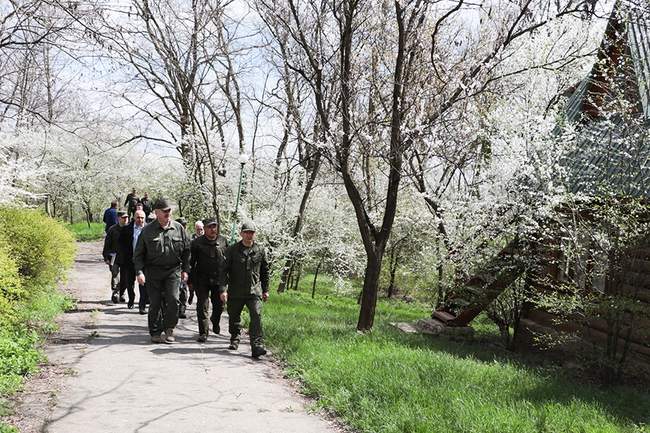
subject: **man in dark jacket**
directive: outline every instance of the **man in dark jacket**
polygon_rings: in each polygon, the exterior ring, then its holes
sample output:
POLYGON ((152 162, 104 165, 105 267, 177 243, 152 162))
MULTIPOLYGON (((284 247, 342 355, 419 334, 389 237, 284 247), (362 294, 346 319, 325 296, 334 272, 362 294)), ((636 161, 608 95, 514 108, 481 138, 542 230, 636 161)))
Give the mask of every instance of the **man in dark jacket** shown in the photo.
POLYGON ((223 264, 219 276, 219 289, 221 301, 228 304, 227 310, 229 317, 229 331, 231 335, 229 350, 236 350, 239 345, 241 329, 241 313, 245 305, 248 309, 250 317, 249 333, 252 350, 252 356, 256 358, 267 353, 263 343, 263 333, 261 319, 262 301, 266 301, 269 296, 269 268, 265 248, 255 242, 255 225, 251 220, 243 223, 240 231, 241 241, 228 247, 225 252, 223 264))
POLYGON ((117 206, 117 201, 112 201, 111 206, 104 211, 103 217, 103 221, 105 225, 105 233, 107 233, 110 228, 118 223, 117 206))
POLYGON ((151 203, 148 197, 148 193, 147 195, 146 191, 140 201, 143 207, 143 211, 145 212, 145 218, 152 212, 151 205, 151 203))
POLYGON ((223 268, 224 252, 227 247, 227 241, 225 237, 219 235, 217 222, 216 218, 206 218, 203 222, 205 233, 192 241, 191 246, 191 266, 189 283, 191 288, 197 295, 197 302, 196 306, 199 335, 197 341, 206 342, 209 333, 208 318, 209 305, 212 301, 212 312, 210 319, 213 326, 213 330, 216 334, 220 334, 220 320, 223 309, 223 304, 218 293, 219 271, 223 268))
POLYGON ((133 217, 134 214, 136 209, 136 204, 140 201, 136 194, 136 190, 134 187, 131 192, 127 196, 124 205, 127 206, 128 213, 129 217, 133 217))
POLYGON ((145 226, 138 239, 133 259, 138 283, 146 285, 150 303, 148 317, 149 331, 152 343, 159 343, 164 342, 170 344, 175 341, 173 334, 174 329, 178 322, 179 290, 181 280, 187 281, 189 269, 190 249, 189 236, 185 230, 178 222, 171 220, 172 209, 170 203, 163 197, 154 202, 154 212, 156 216, 156 220, 145 226), (161 325, 160 317, 164 298, 165 309, 161 325), (164 328, 165 338, 161 336, 164 328))
MULTIPOLYGON (((134 307, 135 292, 134 288, 135 276, 135 268, 133 262, 133 255, 137 240, 145 225, 145 213, 141 210, 136 210, 133 221, 121 229, 118 241, 117 262, 120 267, 120 292, 124 293, 125 290, 128 294, 128 308, 130 309, 134 307)), ((144 285, 139 285, 139 310, 140 314, 145 314, 146 304, 148 301, 144 285)))
POLYGON ((108 231, 104 240, 104 244, 102 254, 105 262, 109 267, 111 274, 111 286, 112 294, 111 299, 113 303, 124 302, 124 292, 120 290, 120 268, 118 259, 119 239, 122 229, 128 222, 128 215, 123 211, 118 211, 119 223, 112 226, 108 231))

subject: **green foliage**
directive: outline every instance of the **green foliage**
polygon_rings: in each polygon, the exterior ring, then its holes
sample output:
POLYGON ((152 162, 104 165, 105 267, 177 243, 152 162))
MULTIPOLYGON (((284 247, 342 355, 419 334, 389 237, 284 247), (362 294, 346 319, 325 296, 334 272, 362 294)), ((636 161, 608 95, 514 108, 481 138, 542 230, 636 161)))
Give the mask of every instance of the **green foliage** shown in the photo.
POLYGON ((86 222, 79 222, 81 223, 68 224, 65 226, 74 236, 77 241, 90 241, 99 240, 103 238, 104 234, 104 227, 105 227, 103 223, 90 223, 90 228, 86 222))
MULTIPOLYGON (((34 210, 11 208, 0 208, 0 292, 0 409, 2 398, 20 389, 24 376, 35 371, 39 363, 43 361, 43 355, 38 349, 43 335, 57 330, 54 318, 64 310, 73 306, 71 300, 57 290, 57 284, 71 263, 74 255, 74 240, 70 232, 57 222, 34 210)), ((12 432, 14 428, 0 423, 0 432, 12 432)))
POLYGON ((12 426, 4 424, 5 423, 0 422, 0 433, 19 433, 19 430, 16 428, 12 426))
MULTIPOLYGON (((557 290, 538 293, 534 300, 538 306, 556 315, 560 321, 586 325, 595 320, 602 320, 606 325, 607 338, 604 349, 591 354, 600 366, 602 378, 607 384, 619 381, 627 372, 631 358, 630 345, 622 343, 632 337, 643 339, 648 330, 636 325, 639 320, 647 320, 650 316, 650 308, 636 299, 635 290, 640 284, 628 275, 630 271, 639 272, 632 264, 637 254, 634 250, 650 246, 650 222, 648 218, 650 209, 645 199, 618 196, 608 191, 602 191, 597 199, 584 200, 579 197, 568 196, 563 214, 557 215, 551 236, 561 235, 561 256, 557 263, 563 271, 557 280, 547 281, 541 280, 541 284, 553 284, 557 290), (629 283, 633 290, 626 288, 629 283)), ((557 341, 547 338, 543 343, 547 345, 560 345, 573 334, 558 333, 557 341)))
POLYGON ((4 328, 10 323, 16 319, 15 311, 13 305, 16 301, 25 295, 19 275, 17 266, 14 260, 9 256, 8 249, 4 241, 0 238, 0 329, 4 328))
MULTIPOLYGON (((374 331, 362 336, 354 332, 359 307, 352 299, 328 297, 313 299, 301 292, 290 292, 279 296, 273 296, 266 306, 264 323, 268 343, 286 363, 290 374, 302 381, 306 393, 318 399, 317 405, 334 411, 356 430, 375 433, 432 432, 644 432, 649 421, 650 394, 624 387, 604 390, 575 382, 553 368, 529 367, 513 356, 491 344, 463 343, 398 333, 388 322, 412 320, 428 316, 429 310, 421 307, 381 301, 378 305, 374 331)), ((481 318, 481 327, 488 321, 481 318)))
POLYGON ((53 284, 56 280, 64 275, 64 271, 73 261, 75 249, 72 234, 59 223, 36 210, 18 208, 4 207, 0 209, 0 236, 4 241, 11 256, 16 262, 20 275, 36 282, 46 284, 53 284))

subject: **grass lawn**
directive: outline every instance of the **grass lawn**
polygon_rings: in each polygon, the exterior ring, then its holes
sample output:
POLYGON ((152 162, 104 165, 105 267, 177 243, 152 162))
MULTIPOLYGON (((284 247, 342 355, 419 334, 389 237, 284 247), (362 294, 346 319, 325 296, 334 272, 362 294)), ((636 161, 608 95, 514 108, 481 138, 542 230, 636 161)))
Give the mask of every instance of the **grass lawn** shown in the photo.
MULTIPOLYGON (((25 376, 36 371, 40 362, 44 361, 44 355, 39 349, 43 336, 56 331, 55 318, 62 312, 74 307, 73 301, 61 292, 52 289, 40 291, 28 302, 20 306, 18 310, 19 318, 19 325, 0 327, 0 417, 8 414, 7 402, 5 398, 20 390, 25 376)), ((19 432, 14 428, 0 421, 0 433, 8 433, 19 432)))
POLYGON ((87 222, 80 222, 78 223, 70 224, 66 224, 65 227, 72 232, 75 237, 76 241, 90 241, 102 239, 104 235, 104 223, 91 223, 89 228, 87 222))
POLYGON ((267 343, 286 364, 288 373, 302 382, 305 393, 318 399, 316 405, 334 412, 351 426, 363 432, 387 433, 534 432, 650 432, 650 393, 628 388, 601 388, 575 382, 556 367, 532 367, 491 343, 493 330, 487 320, 474 323, 478 338, 472 343, 453 342, 444 339, 401 334, 388 324, 393 321, 408 321, 428 316, 429 308, 384 301, 379 302, 373 333, 361 336, 355 332, 359 309, 354 299, 329 295, 326 288, 319 286, 315 300, 302 290, 273 295, 265 308, 264 324, 267 343))

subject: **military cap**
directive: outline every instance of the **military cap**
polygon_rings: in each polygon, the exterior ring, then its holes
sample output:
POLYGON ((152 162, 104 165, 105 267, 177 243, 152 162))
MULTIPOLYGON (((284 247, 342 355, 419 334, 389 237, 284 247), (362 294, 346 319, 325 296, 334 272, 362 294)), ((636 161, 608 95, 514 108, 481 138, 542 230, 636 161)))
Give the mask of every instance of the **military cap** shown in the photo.
POLYGON ((161 198, 156 199, 153 204, 153 209, 159 209, 164 210, 171 209, 171 205, 168 199, 163 197, 159 197, 161 198))
POLYGON ((214 217, 208 217, 204 219, 203 218, 202 222, 205 228, 206 227, 212 225, 217 225, 218 223, 216 218, 214 217))
POLYGON ((246 220, 248 221, 244 221, 241 227, 241 232, 245 232, 249 231, 254 232, 256 231, 256 227, 253 221, 251 220, 246 220))
POLYGON ((117 213, 118 218, 125 217, 123 216, 128 216, 128 213, 126 211, 122 210, 118 210, 117 213))

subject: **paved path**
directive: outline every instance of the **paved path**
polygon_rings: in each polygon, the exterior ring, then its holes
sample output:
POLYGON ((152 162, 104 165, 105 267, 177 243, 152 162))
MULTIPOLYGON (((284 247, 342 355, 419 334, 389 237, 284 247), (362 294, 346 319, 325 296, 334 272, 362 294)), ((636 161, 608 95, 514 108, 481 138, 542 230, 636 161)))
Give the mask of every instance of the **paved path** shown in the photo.
MULTIPOLYGON (((122 433, 131 432, 181 433, 236 432, 318 433, 339 431, 335 426, 316 415, 307 413, 304 400, 282 379, 281 372, 268 360, 256 361, 251 358, 247 342, 243 340, 239 352, 227 351, 228 337, 212 335, 206 344, 195 343, 197 332, 196 314, 193 308, 187 319, 181 320, 177 329, 177 343, 173 345, 154 345, 149 342, 145 316, 139 315, 137 309, 128 310, 125 304, 115 305, 109 302, 109 275, 105 265, 99 259, 101 247, 98 243, 81 243, 71 282, 80 299, 77 311, 65 315, 60 334, 46 350, 51 363, 62 366, 69 372, 56 399, 56 403, 42 430, 49 433, 98 432, 122 433)), ((227 317, 222 317, 221 329, 227 329, 227 317)))

